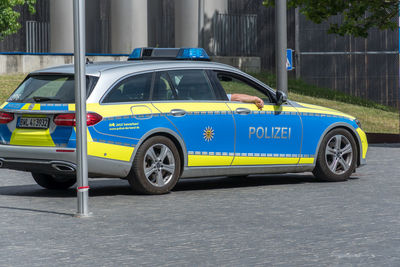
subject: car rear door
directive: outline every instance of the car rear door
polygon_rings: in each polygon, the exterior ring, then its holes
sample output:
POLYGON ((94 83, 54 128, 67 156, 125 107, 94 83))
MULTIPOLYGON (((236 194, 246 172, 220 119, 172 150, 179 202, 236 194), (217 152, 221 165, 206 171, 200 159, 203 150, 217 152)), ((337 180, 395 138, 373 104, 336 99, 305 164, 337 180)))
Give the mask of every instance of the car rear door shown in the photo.
POLYGON ((234 152, 234 137, 235 131, 233 117, 227 105, 221 98, 220 93, 215 91, 211 83, 205 70, 197 69, 191 70, 174 70, 157 73, 154 86, 153 95, 153 105, 175 126, 177 131, 183 139, 187 148, 188 162, 188 166, 192 167, 199 166, 228 166, 232 163, 234 152))

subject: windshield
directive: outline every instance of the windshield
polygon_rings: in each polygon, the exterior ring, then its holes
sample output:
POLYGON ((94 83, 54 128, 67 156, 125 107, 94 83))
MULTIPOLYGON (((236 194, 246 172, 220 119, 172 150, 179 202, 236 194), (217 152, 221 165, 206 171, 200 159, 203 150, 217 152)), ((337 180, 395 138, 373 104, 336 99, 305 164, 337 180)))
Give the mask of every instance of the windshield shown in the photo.
MULTIPOLYGON (((8 102, 37 103, 43 102, 48 103, 75 103, 75 96, 74 75, 34 75, 28 77, 9 98, 8 102)), ((91 76, 86 76, 86 80, 87 96, 89 96, 99 78, 91 76)))

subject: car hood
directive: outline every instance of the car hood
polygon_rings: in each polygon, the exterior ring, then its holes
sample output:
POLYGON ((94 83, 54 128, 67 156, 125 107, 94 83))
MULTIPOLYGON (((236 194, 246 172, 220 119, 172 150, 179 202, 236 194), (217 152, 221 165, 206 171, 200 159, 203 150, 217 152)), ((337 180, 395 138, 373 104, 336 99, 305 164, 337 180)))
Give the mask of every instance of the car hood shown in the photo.
POLYGON ((320 106, 298 102, 292 101, 290 101, 290 104, 294 107, 301 113, 307 112, 308 113, 317 113, 322 114, 339 116, 347 118, 353 120, 357 119, 356 118, 350 115, 337 110, 320 106))

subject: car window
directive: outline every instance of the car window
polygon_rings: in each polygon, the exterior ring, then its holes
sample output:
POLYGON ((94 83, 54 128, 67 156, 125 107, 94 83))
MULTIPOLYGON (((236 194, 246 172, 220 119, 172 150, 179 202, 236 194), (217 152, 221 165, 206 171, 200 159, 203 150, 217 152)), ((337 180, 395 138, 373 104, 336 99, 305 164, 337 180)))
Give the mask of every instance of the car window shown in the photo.
POLYGON ((177 95, 175 90, 174 90, 167 73, 165 72, 160 72, 156 74, 156 75, 153 92, 153 95, 152 100, 160 101, 161 100, 172 100, 177 99, 177 95))
POLYGON ((141 74, 129 77, 118 83, 107 95, 104 99, 102 103, 126 102, 141 101, 145 101, 149 100, 150 90, 152 78, 152 73, 148 73, 144 74, 141 74))
POLYGON ((250 95, 257 96, 264 100, 264 102, 271 102, 270 97, 270 96, 264 93, 258 88, 249 82, 244 79, 238 79, 236 75, 232 75, 224 72, 220 72, 216 74, 221 85, 227 94, 245 94, 250 95))
POLYGON ((176 91, 176 96, 178 100, 216 100, 216 95, 204 70, 177 70, 175 71, 168 71, 169 76, 176 91))
MULTIPOLYGON (((28 77, 24 81, 10 97, 7 102, 39 103, 40 102, 53 103, 75 103, 75 92, 74 75, 33 75, 28 77)), ((99 79, 96 77, 87 76, 86 79, 87 97, 90 93, 99 79)))

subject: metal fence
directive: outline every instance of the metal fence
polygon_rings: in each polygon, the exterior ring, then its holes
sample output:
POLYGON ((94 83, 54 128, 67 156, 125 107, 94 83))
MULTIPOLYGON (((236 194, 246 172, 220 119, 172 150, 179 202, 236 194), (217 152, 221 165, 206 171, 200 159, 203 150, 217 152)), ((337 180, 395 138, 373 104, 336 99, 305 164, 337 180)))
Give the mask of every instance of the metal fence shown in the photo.
POLYGON ((257 55, 257 15, 242 15, 220 14, 215 14, 212 20, 211 48, 211 52, 215 55, 222 56, 253 56, 257 55))
MULTIPOLYGON (((300 16, 297 37, 298 44, 296 54, 297 52, 298 65, 296 71, 297 76, 308 82, 315 84, 319 86, 329 88, 363 98, 372 100, 379 103, 395 107, 399 107, 399 68, 398 43, 398 31, 389 31, 371 30, 367 39, 348 36, 343 37, 327 34, 328 24, 317 25, 308 21, 302 16, 300 16)), ((340 16, 332 19, 333 22, 339 22, 340 16)))
POLYGON ((41 53, 48 52, 49 50, 49 23, 45 22, 31 21, 26 21, 26 52, 35 53, 41 53))

